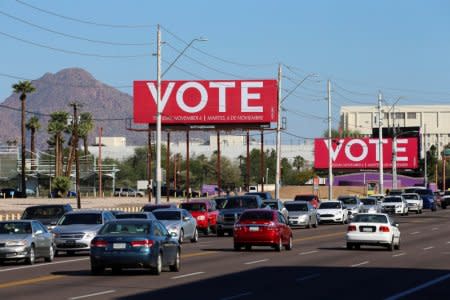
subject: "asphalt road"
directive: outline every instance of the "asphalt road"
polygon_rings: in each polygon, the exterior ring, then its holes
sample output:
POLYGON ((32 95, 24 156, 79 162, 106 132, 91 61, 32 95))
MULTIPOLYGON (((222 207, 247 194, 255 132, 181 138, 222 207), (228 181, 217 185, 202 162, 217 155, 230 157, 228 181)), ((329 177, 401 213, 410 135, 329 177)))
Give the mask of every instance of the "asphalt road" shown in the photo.
POLYGON ((396 218, 401 230, 401 250, 390 252, 383 248, 364 247, 360 250, 347 250, 344 243, 346 225, 321 225, 318 229, 294 229, 294 250, 278 253, 269 248, 257 247, 250 251, 232 251, 232 238, 201 237, 198 243, 187 243, 182 245, 182 264, 180 273, 164 272, 159 276, 149 275, 147 270, 125 270, 116 276, 108 272, 101 276, 91 276, 88 255, 67 256, 57 257, 53 263, 40 262, 33 266, 7 264, 0 267, 0 299, 203 299, 309 299, 450 299, 450 210, 440 210, 434 213, 427 211, 421 215, 412 215, 396 218))

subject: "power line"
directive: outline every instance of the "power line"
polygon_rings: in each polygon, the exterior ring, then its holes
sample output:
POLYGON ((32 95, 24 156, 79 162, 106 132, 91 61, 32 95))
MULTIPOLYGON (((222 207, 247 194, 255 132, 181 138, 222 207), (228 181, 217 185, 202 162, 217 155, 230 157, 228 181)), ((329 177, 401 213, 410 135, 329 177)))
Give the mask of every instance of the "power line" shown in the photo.
POLYGON ((110 24, 94 22, 75 18, 67 16, 43 9, 32 5, 23 1, 17 0, 16 1, 16 2, 33 9, 41 12, 67 20, 68 20, 89 25, 102 26, 100 27, 122 28, 130 28, 128 29, 137 28, 144 28, 155 27, 155 25, 137 25, 115 24, 110 24))
POLYGON ((148 46, 153 44, 155 43, 127 43, 108 41, 91 39, 83 37, 73 35, 61 32, 41 26, 22 19, 6 13, 5 12, 0 10, 0 14, 6 16, 15 20, 36 28, 62 36, 67 37, 74 39, 85 41, 93 43, 110 45, 121 46, 148 46))

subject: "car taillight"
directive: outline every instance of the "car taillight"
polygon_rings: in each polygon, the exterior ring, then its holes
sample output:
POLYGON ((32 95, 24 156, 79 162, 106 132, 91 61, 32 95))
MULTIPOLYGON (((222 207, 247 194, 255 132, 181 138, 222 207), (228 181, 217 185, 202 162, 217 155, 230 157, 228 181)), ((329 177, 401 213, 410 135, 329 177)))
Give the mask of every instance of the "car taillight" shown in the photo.
POLYGON ((147 240, 147 239, 145 240, 139 240, 133 241, 130 243, 132 247, 142 247, 149 248, 153 246, 153 241, 151 240, 147 240))
POLYGON ((274 222, 270 222, 267 227, 265 227, 266 229, 270 231, 274 231, 278 229, 276 224, 274 222))
POLYGON ((235 224, 234 229, 234 231, 241 231, 245 230, 246 226, 245 225, 235 224))
POLYGON ((349 225, 348 228, 347 232, 348 230, 348 232, 352 231, 356 231, 356 226, 354 225, 349 225))
POLYGON ((390 231, 389 227, 385 226, 380 226, 379 229, 380 232, 390 232, 390 231))
POLYGON ((104 240, 93 240, 91 243, 91 247, 103 248, 107 247, 108 242, 104 240))

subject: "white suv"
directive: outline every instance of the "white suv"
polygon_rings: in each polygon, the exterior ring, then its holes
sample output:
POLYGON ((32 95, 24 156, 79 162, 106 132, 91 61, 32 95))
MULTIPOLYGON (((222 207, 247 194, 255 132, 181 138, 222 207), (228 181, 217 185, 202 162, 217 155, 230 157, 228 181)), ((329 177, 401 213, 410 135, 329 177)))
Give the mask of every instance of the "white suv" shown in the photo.
POLYGON ((145 196, 144 192, 140 191, 137 191, 132 188, 116 188, 114 192, 114 196, 131 197, 143 197, 145 196))

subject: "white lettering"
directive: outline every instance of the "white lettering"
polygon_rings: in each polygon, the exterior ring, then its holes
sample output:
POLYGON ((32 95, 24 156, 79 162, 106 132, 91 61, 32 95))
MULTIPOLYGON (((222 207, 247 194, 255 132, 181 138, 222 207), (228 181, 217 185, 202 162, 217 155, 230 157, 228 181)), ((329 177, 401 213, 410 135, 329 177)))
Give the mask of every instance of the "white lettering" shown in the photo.
POLYGON ((351 160, 355 162, 361 161, 365 159, 368 153, 368 148, 365 142, 359 139, 354 139, 350 141, 349 141, 346 146, 345 149, 345 153, 347 157, 351 160), (354 144, 359 144, 362 148, 362 153, 358 156, 354 156, 351 151, 351 149, 354 144))
POLYGON ((235 86, 235 82, 210 82, 210 85, 208 85, 212 88, 218 88, 219 90, 219 112, 226 112, 226 89, 230 87, 230 88, 234 88, 235 86))
MULTIPOLYGON (((378 163, 380 156, 378 144, 379 144, 379 139, 369 139, 369 144, 376 144, 375 150, 376 156, 375 158, 378 163)), ((383 145, 387 143, 387 140, 383 139, 382 140, 383 145)), ((383 149, 384 151, 384 148, 383 149)))
MULTIPOLYGON (((175 85, 175 83, 171 82, 170 82, 167 87, 164 93, 160 103, 160 112, 163 112, 170 96, 175 85)), ((147 85, 152 96, 155 102, 156 105, 157 103, 157 90, 155 84, 151 82, 147 82, 147 85)))
MULTIPOLYGON (((341 150, 344 143, 344 139, 340 139, 337 143, 337 145, 336 149, 333 149, 333 147, 331 147, 331 153, 333 163, 335 160, 336 162, 337 157, 339 154, 341 150)), ((326 146, 329 151, 330 148, 328 144, 328 140, 323 140, 326 146)), ((334 141, 332 139, 332 145, 334 141)))
POLYGON ((187 82, 182 85, 181 86, 177 92, 176 99, 177 103, 182 110, 189 113, 195 113, 201 111, 206 105, 208 101, 208 95, 206 90, 204 86, 197 82, 187 82), (192 107, 187 105, 184 101, 184 93, 188 88, 193 88, 198 90, 200 93, 200 99, 199 103, 195 106, 192 107))
POLYGON ((241 111, 244 112, 263 112, 263 107, 261 106, 249 106, 248 100, 249 102, 250 98, 252 100, 260 100, 260 93, 249 93, 248 89, 251 88, 262 88, 263 86, 263 82, 242 82, 241 93, 241 111))
POLYGON ((397 139, 396 151, 397 153, 397 161, 400 162, 408 162, 408 156, 400 156, 399 153, 406 153, 406 147, 398 147, 398 144, 408 144, 408 140, 406 139, 397 139))

